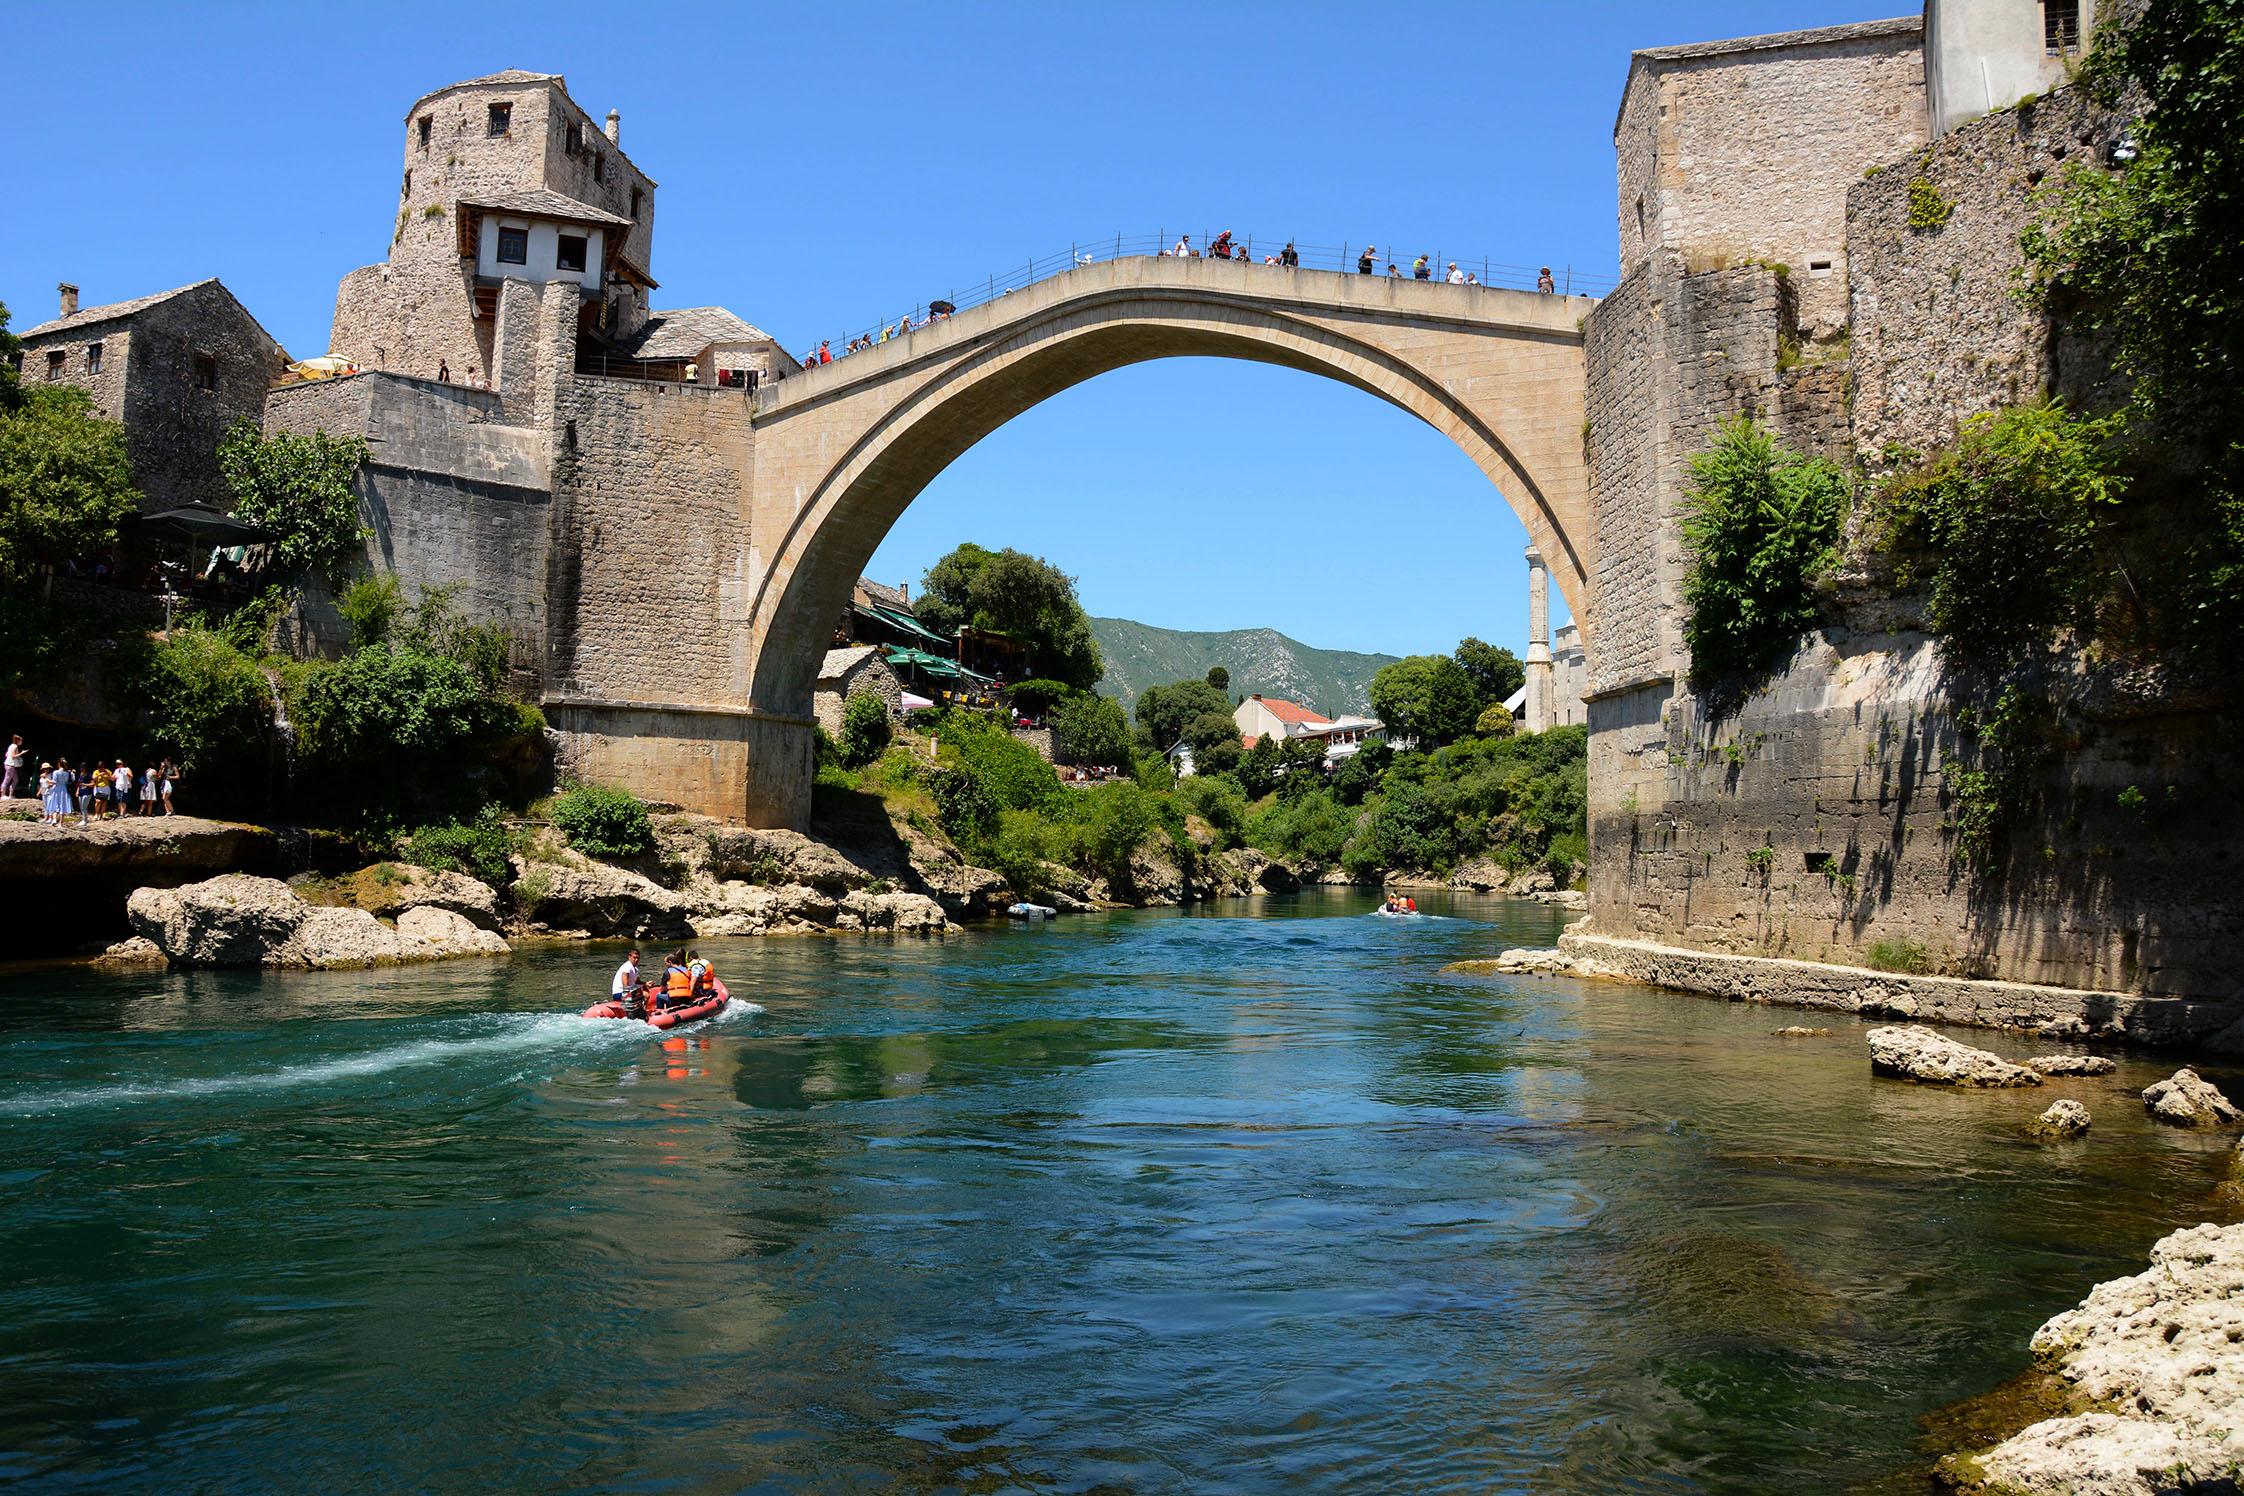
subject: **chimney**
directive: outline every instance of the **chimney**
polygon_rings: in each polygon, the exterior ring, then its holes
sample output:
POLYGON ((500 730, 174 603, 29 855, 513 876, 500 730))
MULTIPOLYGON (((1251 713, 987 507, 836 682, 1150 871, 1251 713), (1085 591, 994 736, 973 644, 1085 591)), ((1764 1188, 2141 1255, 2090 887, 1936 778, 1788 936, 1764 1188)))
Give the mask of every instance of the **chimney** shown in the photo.
POLYGON ((59 316, 65 318, 72 316, 78 311, 80 287, 71 283, 59 283, 57 288, 59 293, 59 316))
POLYGON ((611 144, 619 144, 620 112, 612 108, 606 116, 605 131, 607 137, 611 144))

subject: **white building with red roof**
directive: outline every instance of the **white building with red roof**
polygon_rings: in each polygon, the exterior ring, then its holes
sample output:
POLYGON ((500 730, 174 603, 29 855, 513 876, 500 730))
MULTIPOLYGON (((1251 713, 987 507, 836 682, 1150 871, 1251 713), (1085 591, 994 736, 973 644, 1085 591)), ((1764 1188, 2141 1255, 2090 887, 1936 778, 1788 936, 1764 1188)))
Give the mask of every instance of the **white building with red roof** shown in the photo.
POLYGON ((1314 738, 1325 741, 1327 761, 1337 761, 1353 755, 1364 743, 1384 736, 1384 726, 1374 718, 1346 715, 1331 719, 1300 703, 1254 694, 1239 704, 1233 715, 1245 747, 1252 748, 1264 735, 1283 740, 1314 738))

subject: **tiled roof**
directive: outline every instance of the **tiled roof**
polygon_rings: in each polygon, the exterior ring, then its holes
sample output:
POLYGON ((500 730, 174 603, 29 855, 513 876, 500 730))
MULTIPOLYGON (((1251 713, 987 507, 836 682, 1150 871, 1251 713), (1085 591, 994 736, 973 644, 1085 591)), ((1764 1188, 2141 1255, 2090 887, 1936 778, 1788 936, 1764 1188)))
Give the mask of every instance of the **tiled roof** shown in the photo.
POLYGON ((1329 719, 1298 703, 1276 698, 1258 696, 1250 699, 1258 703, 1283 723, 1327 724, 1329 719))
POLYGON ((876 652, 877 646, 866 645, 835 649, 826 652, 817 677, 819 681, 835 680, 844 676, 876 652))
POLYGON ((642 360, 690 358, 715 343, 773 342, 769 335, 722 307, 700 307, 649 312, 649 320, 622 350, 630 357, 642 360))
POLYGON ((216 282, 216 276, 204 281, 127 301, 82 309, 75 313, 28 329, 18 336, 29 338, 132 315, 187 292, 216 282))
POLYGON ((542 187, 481 193, 459 199, 462 206, 598 225, 630 227, 634 220, 567 197, 560 193, 542 187))
POLYGON ((1635 58, 1654 60, 1678 60, 1908 34, 1919 32, 1924 28, 1921 14, 1731 39, 1640 49, 1631 54, 1635 58))

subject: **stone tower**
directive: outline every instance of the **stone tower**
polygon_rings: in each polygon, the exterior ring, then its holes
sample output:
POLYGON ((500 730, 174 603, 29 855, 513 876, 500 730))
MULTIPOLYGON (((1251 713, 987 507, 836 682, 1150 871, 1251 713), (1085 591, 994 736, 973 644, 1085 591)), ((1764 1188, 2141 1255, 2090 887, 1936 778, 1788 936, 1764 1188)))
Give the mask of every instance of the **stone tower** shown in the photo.
POLYGON ((655 184, 620 150, 620 117, 611 110, 604 128, 570 98, 562 76, 511 70, 443 87, 417 100, 405 117, 400 193, 387 259, 347 275, 339 289, 328 351, 370 368, 476 384, 491 378, 500 282, 573 280, 581 290, 579 331, 594 347, 623 341, 637 332, 647 319, 655 184))

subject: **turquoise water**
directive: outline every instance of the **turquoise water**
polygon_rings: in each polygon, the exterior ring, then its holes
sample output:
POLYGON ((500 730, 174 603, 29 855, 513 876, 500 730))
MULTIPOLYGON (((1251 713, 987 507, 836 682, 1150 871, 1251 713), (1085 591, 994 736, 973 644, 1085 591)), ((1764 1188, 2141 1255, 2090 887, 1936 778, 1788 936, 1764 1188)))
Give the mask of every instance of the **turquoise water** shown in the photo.
POLYGON ((1552 937, 1558 917, 1526 902, 1423 899, 1454 918, 1383 922, 1355 893, 978 931, 940 944, 808 939, 712 943, 734 995, 762 1006, 678 1036, 566 1017, 606 987, 610 946, 377 973, 102 976, 61 968, 0 975, 0 1483, 106 1491, 1357 1490, 1842 1491, 1906 1466, 1920 1414, 2019 1370, 2030 1330, 2203 1210, 2226 1140, 2152 1128, 2132 1095, 2173 1062, 2027 1092, 1960 1096, 1870 1078, 1858 1024, 1816 1041, 1770 1037, 1799 1014, 1570 981, 1444 976, 1442 963, 1552 937), (2059 1094, 2084 1099, 2097 1120, 2088 1142, 2038 1148, 2014 1129, 2059 1094))

